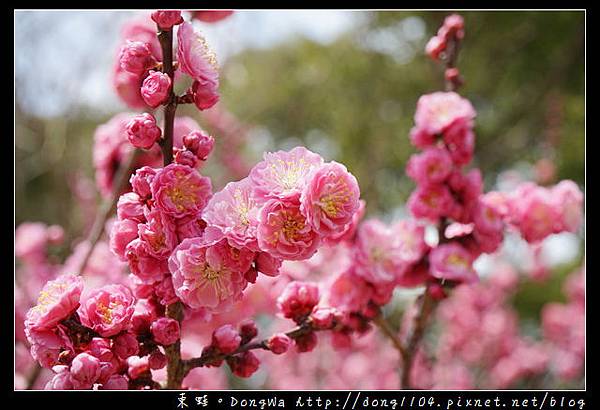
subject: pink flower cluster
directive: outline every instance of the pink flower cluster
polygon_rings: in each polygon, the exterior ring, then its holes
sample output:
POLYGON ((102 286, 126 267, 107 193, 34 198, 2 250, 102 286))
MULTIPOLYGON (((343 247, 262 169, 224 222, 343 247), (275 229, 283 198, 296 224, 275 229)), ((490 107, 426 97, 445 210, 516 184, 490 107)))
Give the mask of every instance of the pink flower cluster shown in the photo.
POLYGON ((551 234, 563 232, 577 232, 583 220, 583 195, 578 186, 573 181, 565 180, 550 188, 542 187, 532 183, 523 183, 512 192, 506 195, 505 201, 507 209, 506 220, 518 229, 524 239, 530 242, 539 242, 551 234))
MULTIPOLYGON (((135 378, 142 377, 141 373, 136 374, 129 363, 135 355, 149 356, 152 363, 161 365, 157 368, 166 366, 166 360, 157 360, 162 354, 157 345, 165 345, 179 338, 178 328, 172 331, 171 319, 162 318, 151 323, 152 336, 139 326, 139 309, 132 291, 125 285, 109 285, 83 292, 83 279, 71 274, 64 274, 47 283, 40 293, 37 304, 28 311, 25 323, 25 331, 31 347, 31 353, 41 366, 52 369, 54 376, 46 385, 46 389, 127 389, 135 384, 135 378)), ((151 322, 152 315, 145 314, 151 322)))
POLYGON ((117 93, 128 106, 135 109, 147 106, 155 108, 170 101, 174 80, 178 78, 182 72, 190 76, 194 81, 188 92, 198 109, 205 110, 215 105, 219 101, 218 86, 218 68, 215 56, 209 48, 203 36, 189 22, 185 22, 179 10, 157 10, 148 17, 131 20, 123 29, 124 44, 120 48, 114 70, 113 83, 117 93), (156 35, 157 28, 164 32, 173 30, 177 25, 177 57, 178 65, 173 76, 169 76, 162 64, 162 51, 156 35))

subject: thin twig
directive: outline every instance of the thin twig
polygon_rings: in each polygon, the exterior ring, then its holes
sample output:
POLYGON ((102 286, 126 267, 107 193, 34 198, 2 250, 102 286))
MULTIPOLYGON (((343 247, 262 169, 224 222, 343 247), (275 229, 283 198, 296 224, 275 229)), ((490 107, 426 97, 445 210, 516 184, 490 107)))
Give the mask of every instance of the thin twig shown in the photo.
POLYGON ((394 346, 400 353, 403 359, 406 357, 406 351, 400 340, 397 335, 391 327, 387 320, 380 314, 373 319, 373 321, 382 331, 385 336, 390 339, 394 346))

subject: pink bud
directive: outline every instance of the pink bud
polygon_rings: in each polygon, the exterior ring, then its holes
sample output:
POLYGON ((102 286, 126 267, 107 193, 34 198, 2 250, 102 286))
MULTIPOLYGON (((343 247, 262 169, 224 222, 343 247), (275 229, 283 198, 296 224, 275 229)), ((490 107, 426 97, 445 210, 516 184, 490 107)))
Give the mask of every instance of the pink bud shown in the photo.
POLYGON ((167 364, 167 357, 161 352, 157 350, 157 351, 153 352, 149 357, 148 362, 151 369, 156 370, 160 369, 166 366, 167 364))
POLYGON ((240 355, 229 358, 227 361, 232 371, 236 376, 245 378, 250 376, 258 369, 260 362, 254 353, 250 351, 246 351, 240 355))
POLYGON ((241 341, 241 337, 232 325, 227 324, 220 327, 213 332, 212 339, 212 345, 216 347, 221 353, 228 354, 232 353, 239 348, 241 341))
POLYGON ((317 285, 313 283, 292 281, 288 284, 277 300, 277 305, 286 318, 290 318, 296 321, 300 321, 310 313, 319 300, 319 290, 317 285))
POLYGON ((113 354, 111 347, 111 342, 109 339, 94 337, 90 343, 87 350, 94 356, 104 362, 112 360, 113 354))
POLYGON ((157 10, 151 14, 151 19, 157 23, 158 27, 162 30, 166 31, 171 30, 173 26, 183 23, 183 19, 180 10, 157 10))
POLYGON ((447 297, 446 293, 441 285, 437 283, 434 283, 430 285, 428 290, 431 297, 436 300, 441 300, 447 297))
POLYGON ((73 390, 74 386, 71 375, 68 371, 64 371, 54 375, 52 379, 45 385, 45 390, 73 390))
POLYGON ((168 346, 176 342, 180 337, 180 327, 178 322, 174 319, 163 317, 153 322, 151 326, 151 331, 154 338, 156 342, 164 346, 168 346))
POLYGON ((313 325, 318 329, 329 329, 333 326, 335 315, 335 309, 327 307, 318 307, 313 310, 310 316, 312 320, 313 325))
POLYGON ((143 81, 140 93, 146 104, 153 108, 156 108, 168 99, 171 86, 171 80, 168 74, 157 71, 152 71, 143 81))
POLYGON ((120 335, 114 339, 114 346, 113 348, 115 353, 119 358, 124 359, 137 354, 139 351, 139 344, 135 336, 131 333, 125 333, 120 335))
POLYGON ((257 270, 262 273, 269 276, 278 276, 280 268, 282 264, 282 260, 273 256, 266 252, 259 252, 257 257, 255 261, 257 270))
POLYGON ((191 90, 193 94, 194 98, 194 102, 196 106, 199 110, 205 110, 210 108, 216 104, 219 100, 219 95, 217 90, 218 84, 214 82, 210 81, 194 81, 191 90))
POLYGON ((122 375, 116 374, 110 377, 103 385, 100 389, 107 390, 128 390, 128 381, 126 377, 122 375))
POLYGON ((316 347, 318 340, 317 336, 315 332, 311 332, 304 335, 297 337, 295 340, 296 347, 298 352, 310 352, 316 347))
POLYGON ((206 160, 212 151, 214 147, 215 141, 213 137, 207 134, 205 134, 199 131, 192 131, 192 132, 183 137, 183 143, 186 148, 190 151, 194 153, 200 160, 206 160))
POLYGON ((143 375, 144 373, 149 372, 148 357, 131 356, 127 359, 128 369, 128 374, 131 379, 136 379, 143 375))
POLYGON ((244 279, 245 279, 250 283, 254 284, 255 283, 258 276, 258 273, 256 269, 252 267, 251 268, 247 270, 244 274, 244 279))
POLYGON ((52 244, 60 244, 63 242, 64 238, 64 231, 62 227, 58 225, 53 225, 48 227, 47 232, 48 241, 52 244))
POLYGON ((157 126, 155 117, 151 114, 147 113, 143 113, 132 118, 127 125, 127 130, 128 138, 132 145, 139 148, 150 149, 161 136, 161 129, 157 126))
POLYGON ((242 339, 242 345, 248 342, 257 336, 258 330, 254 320, 250 319, 245 319, 247 320, 242 321, 239 326, 240 330, 240 335, 242 339))
POLYGON ((85 386, 91 386, 99 377, 101 372, 100 369, 100 360, 97 358, 87 353, 81 353, 72 360, 70 372, 73 379, 85 386))
POLYGON ((198 164, 198 159, 194 153, 186 149, 179 149, 175 148, 174 158, 174 162, 182 165, 186 165, 192 168, 196 168, 198 164))
POLYGON ((267 347, 275 354, 281 354, 286 353, 290 346, 292 341, 286 334, 282 333, 278 333, 270 337, 267 342, 267 347))
POLYGON ((132 74, 140 76, 148 69, 155 65, 156 61, 146 43, 138 41, 130 41, 128 40, 126 44, 122 46, 119 56, 119 63, 122 69, 132 74))

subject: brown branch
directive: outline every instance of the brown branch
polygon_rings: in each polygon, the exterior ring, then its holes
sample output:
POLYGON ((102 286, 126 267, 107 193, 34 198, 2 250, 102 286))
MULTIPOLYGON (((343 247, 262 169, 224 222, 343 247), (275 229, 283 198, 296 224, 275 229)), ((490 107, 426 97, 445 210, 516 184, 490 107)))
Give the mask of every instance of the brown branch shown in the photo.
POLYGON ((373 321, 382 331, 385 336, 391 341, 394 346, 399 352, 404 361, 406 356, 407 352, 399 338, 396 333, 391 327, 388 321, 384 318, 382 314, 380 314, 374 318, 373 321))
MULTIPOLYGON (((162 51, 162 72, 168 74, 171 80, 171 87, 167 103, 164 109, 164 121, 163 138, 160 142, 163 158, 163 163, 165 167, 173 161, 173 134, 175 115, 177 107, 177 99, 174 93, 173 40, 173 34, 172 30, 164 31, 158 28, 158 37, 162 51)), ((168 360, 167 367, 167 378, 166 389, 180 389, 182 381, 185 376, 183 363, 181 359, 181 341, 179 340, 175 343, 165 348, 166 355, 168 360)), ((183 304, 178 301, 166 307, 166 316, 176 320, 181 324, 183 317, 183 304)))
POLYGON ((89 246, 82 261, 78 270, 78 274, 83 274, 96 245, 102 236, 107 221, 114 210, 122 191, 128 182, 135 161, 139 153, 139 149, 133 149, 125 161, 120 166, 113 180, 113 186, 111 194, 109 198, 103 202, 94 222, 93 226, 86 241, 89 246))
MULTIPOLYGON (((239 347, 237 350, 230 354, 212 353, 183 361, 184 365, 184 378, 193 368, 206 366, 207 364, 226 359, 232 356, 248 351, 257 349, 270 350, 267 343, 268 339, 264 339, 258 342, 248 343, 239 347)), ((296 339, 299 337, 314 331, 333 330, 337 328, 338 324, 334 322, 330 328, 324 329, 316 328, 311 325, 310 321, 306 321, 298 326, 286 332, 285 334, 292 339, 296 339)))

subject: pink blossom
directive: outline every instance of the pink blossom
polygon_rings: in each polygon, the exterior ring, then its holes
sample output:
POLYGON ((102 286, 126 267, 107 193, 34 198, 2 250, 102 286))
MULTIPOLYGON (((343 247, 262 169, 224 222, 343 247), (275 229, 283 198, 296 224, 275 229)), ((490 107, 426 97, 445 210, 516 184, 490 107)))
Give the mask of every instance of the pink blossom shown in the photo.
POLYGON ((142 81, 142 76, 128 72, 121 67, 120 60, 118 57, 113 65, 112 78, 112 85, 119 98, 131 109, 140 109, 146 106, 144 101, 140 94, 140 89, 142 81))
POLYGON ((206 222, 202 218, 200 214, 194 214, 175 219, 177 237, 180 242, 187 238, 194 238, 202 236, 205 230, 206 226, 206 222))
POLYGON ((171 30, 173 26, 183 23, 183 19, 180 10, 157 10, 151 14, 151 17, 154 22, 156 22, 159 28, 166 31, 171 30))
POLYGON ((111 343, 110 339, 94 337, 88 346, 88 352, 97 358, 101 361, 106 362, 113 360, 113 353, 111 349, 111 343))
POLYGON ((132 118, 127 127, 128 138, 132 145, 138 148, 148 149, 152 147, 158 140, 161 136, 161 129, 156 125, 156 120, 152 114, 146 113, 142 113, 132 118))
POLYGON ((168 74, 157 71, 153 71, 143 80, 140 93, 146 104, 153 108, 155 108, 167 101, 171 88, 171 79, 168 74))
POLYGON ((353 215, 352 219, 349 223, 345 225, 344 229, 339 233, 330 235, 323 239, 325 243, 331 245, 336 244, 342 241, 351 241, 354 237, 358 227, 359 223, 365 215, 366 211, 366 201, 361 199, 357 210, 353 215))
POLYGON ((256 268, 259 272, 268 276, 275 276, 279 275, 280 270, 283 261, 279 258, 274 257, 266 252, 258 252, 257 256, 255 260, 256 268))
POLYGON ((408 249, 410 245, 405 246, 392 230, 379 220, 372 219, 363 223, 358 229, 354 251, 354 256, 356 267, 355 273, 367 281, 377 285, 380 284, 393 282, 401 277, 407 267, 408 261, 404 259, 401 253, 402 248, 408 249))
POLYGON ((127 332, 121 334, 114 339, 114 346, 113 348, 116 355, 121 359, 125 359, 131 356, 136 355, 139 351, 139 344, 134 334, 127 332))
POLYGON ((218 91, 218 82, 197 80, 192 83, 191 92, 194 99, 194 103, 198 109, 202 111, 208 109, 212 107, 219 101, 220 97, 218 91))
POLYGON ((183 137, 183 144, 188 150, 192 152, 201 160, 206 160, 212 151, 214 147, 215 141, 213 137, 203 132, 199 131, 193 131, 183 137))
POLYGON ((180 330, 179 323, 177 320, 165 317, 161 317, 152 323, 151 327, 151 331, 155 341, 163 346, 167 346, 172 344, 176 342, 180 337, 180 330))
POLYGON ((265 153, 262 161, 255 165, 251 170, 249 176, 255 187, 255 194, 257 198, 297 199, 299 198, 313 171, 323 165, 323 160, 320 155, 314 153, 303 147, 296 147, 290 151, 278 151, 274 153, 265 153))
POLYGON ((115 374, 110 376, 108 380, 102 385, 102 390, 128 390, 128 381, 125 376, 119 374, 115 374))
POLYGON ((157 350, 150 355, 148 359, 148 363, 150 368, 154 370, 162 369, 163 368, 167 365, 168 361, 167 357, 161 352, 157 350))
POLYGON ((213 193, 210 179, 201 175, 194 169, 183 165, 175 164, 170 164, 164 168, 160 169, 155 176, 152 182, 152 193, 156 205, 162 212, 178 218, 188 215, 197 213, 203 209, 213 193))
POLYGON ((72 378, 86 388, 90 388, 95 381, 100 377, 100 360, 93 356, 87 353, 81 353, 72 360, 70 371, 72 378))
POLYGON ((150 371, 150 369, 147 356, 143 357, 135 356, 130 356, 127 360, 128 369, 127 373, 131 379, 135 379, 139 378, 146 373, 150 371))
POLYGON ((239 347, 242 339, 238 331, 237 332, 231 324, 227 324, 220 327, 213 332, 212 337, 212 345, 216 347, 219 351, 225 354, 230 354, 236 351, 239 347))
POLYGON ((429 133, 426 129, 417 127, 413 127, 410 131, 409 137, 411 142, 415 147, 423 149, 434 145, 436 141, 436 135, 429 133))
POLYGON ((123 285, 108 285, 101 288, 91 291, 83 301, 78 311, 82 324, 92 329, 103 337, 113 336, 129 327, 131 318, 134 312, 135 299, 130 289, 123 285))
POLYGON ((163 279, 153 285, 156 298, 157 298, 160 304, 167 306, 179 300, 178 299, 173 286, 172 279, 171 275, 165 275, 163 279))
POLYGON ((148 166, 144 166, 137 169, 135 173, 130 177, 130 183, 134 191, 142 200, 146 200, 150 198, 152 194, 151 189, 151 184, 158 170, 148 166))
POLYGON ((298 260, 307 259, 314 255, 320 243, 320 237, 307 222, 300 209, 300 203, 293 201, 284 201, 273 199, 265 203, 260 212, 258 218, 257 236, 259 249, 278 258, 290 260, 298 260))
POLYGON ((41 329, 26 328, 27 339, 31 345, 30 354, 43 368, 50 368, 58 363, 59 355, 64 348, 69 348, 68 343, 65 338, 61 337, 60 332, 41 329))
POLYGON ((555 226, 560 217, 560 211, 553 202, 550 190, 530 183, 526 183, 519 186, 510 196, 509 202, 510 212, 510 222, 518 228, 523 238, 529 242, 536 242, 540 241, 549 235, 555 232, 555 226))
POLYGON ((419 185, 411 195, 408 200, 407 206, 414 217, 419 218, 424 218, 436 221, 440 217, 450 214, 454 203, 451 195, 448 189, 445 185, 433 184, 419 185))
POLYGON ((473 125, 471 120, 466 120, 463 118, 459 118, 447 127, 444 132, 443 137, 446 147, 449 152, 453 162, 458 165, 467 165, 472 159, 475 143, 475 135, 472 129, 473 125))
POLYGON ((250 319, 245 319, 239 324, 240 334, 242 339, 242 343, 246 343, 250 341, 258 335, 258 329, 254 320, 250 319))
POLYGON ((230 16, 235 11, 229 10, 199 10, 193 12, 193 18, 208 23, 214 23, 226 18, 230 16))
POLYGON ((83 282, 80 277, 70 274, 63 274, 56 279, 46 283, 40 292, 37 300, 37 304, 28 311, 26 317, 26 328, 31 329, 50 329, 64 319, 68 318, 78 307, 83 286, 83 282))
POLYGON ((147 213, 147 222, 143 224, 138 224, 138 234, 140 239, 145 245, 148 254, 158 259, 165 259, 169 257, 172 251, 178 243, 177 238, 175 225, 172 219, 167 215, 163 214, 157 210, 153 210, 147 213))
POLYGON ((286 334, 282 333, 277 333, 270 337, 267 342, 267 346, 271 352, 278 355, 287 352, 292 342, 292 341, 286 334))
POLYGON ((54 375, 50 381, 49 380, 45 387, 45 390, 73 390, 75 389, 71 375, 69 371, 65 370, 54 375))
POLYGON ((23 260, 38 261, 45 260, 46 256, 47 239, 47 228, 44 223, 36 222, 24 222, 18 226, 15 232, 15 256, 23 260))
POLYGON ((243 276, 245 271, 241 271, 239 259, 246 259, 238 257, 238 261, 233 260, 231 255, 233 250, 224 240, 214 244, 205 242, 200 238, 191 238, 183 241, 173 252, 169 260, 169 269, 173 276, 173 283, 177 296, 186 304, 194 309, 206 308, 213 311, 222 309, 229 306, 233 302, 239 299, 247 283, 243 276))
POLYGON ((417 127, 423 129, 430 134, 438 134, 442 133, 452 124, 458 119, 465 120, 469 120, 474 118, 476 114, 474 109, 470 102, 466 99, 454 92, 435 92, 420 97, 417 103, 417 107, 414 120, 417 127))
POLYGON ((258 250, 257 235, 258 217, 261 201, 254 199, 252 195, 254 187, 249 178, 245 178, 240 181, 228 183, 222 190, 214 194, 203 211, 202 217, 210 227, 216 228, 221 235, 226 238, 231 245, 237 247, 247 247, 254 250, 258 250))
POLYGON ((126 248, 129 243, 138 238, 138 222, 130 219, 122 219, 124 220, 119 220, 114 223, 110 232, 110 249, 121 261, 125 262, 127 261, 126 254, 126 248))
POLYGON ((228 359, 228 363, 232 371, 236 376, 246 378, 251 376, 258 368, 260 364, 259 360, 254 353, 250 351, 246 351, 239 355, 228 359))
POLYGON ((149 254, 147 250, 147 245, 139 238, 132 241, 126 246, 125 253, 131 272, 137 276, 143 282, 149 284, 159 281, 168 270, 166 260, 156 258, 149 254))
POLYGON ((425 226, 422 224, 414 220, 409 219, 400 221, 392 225, 391 229, 393 237, 394 237, 398 244, 398 254, 405 262, 412 263, 419 261, 427 251, 428 247, 425 241, 425 226))
POLYGON ((195 80, 214 84, 217 88, 219 80, 218 67, 215 55, 210 49, 206 41, 199 31, 195 30, 191 23, 185 22, 179 26, 177 35, 178 47, 177 54, 180 67, 182 71, 190 76, 195 80))
POLYGON ((346 224, 350 223, 359 206, 360 191, 356 178, 348 172, 345 166, 333 161, 315 169, 311 175, 307 184, 302 192, 301 199, 301 211, 316 232, 321 235, 326 236, 344 231, 346 224))
POLYGON ((145 211, 145 204, 143 200, 134 192, 130 192, 124 194, 119 197, 117 204, 117 215, 120 220, 130 219, 139 222, 145 222, 144 209, 145 211))
POLYGON ((440 279, 455 280, 467 282, 477 281, 477 276, 472 267, 472 255, 464 248, 455 242, 451 243, 443 244, 438 246, 432 250, 429 256, 431 274, 435 277, 440 279))
POLYGON ((283 313, 284 317, 298 321, 310 314, 319 301, 319 289, 316 284, 309 282, 303 282, 291 281, 285 288, 277 300, 278 309, 283 313))
POLYGON ((579 228, 582 222, 583 216, 583 195, 578 186, 572 180, 563 180, 552 188, 552 197, 556 208, 560 210, 560 216, 554 229, 556 233, 564 231, 572 232, 576 232, 579 228))
POLYGON ((157 63, 146 43, 138 41, 128 41, 121 47, 119 54, 119 63, 122 69, 129 73, 140 76, 148 69, 152 67, 157 63))
POLYGON ((310 315, 311 323, 318 329, 330 329, 333 325, 336 314, 336 309, 329 307, 315 307, 313 311, 310 315))
POLYGON ((452 161, 448 153, 445 149, 434 147, 436 148, 428 148, 420 154, 415 154, 410 157, 407 167, 407 174, 419 184, 436 183, 442 183, 449 176, 452 169, 452 161))
POLYGON ((150 19, 148 14, 142 14, 126 21, 121 30, 121 39, 129 39, 135 41, 140 41, 146 43, 150 49, 154 57, 158 60, 162 60, 161 46, 156 34, 156 26, 150 19))
POLYGON ((174 148, 174 161, 175 163, 188 166, 192 168, 196 168, 198 166, 199 160, 194 153, 188 150, 184 149, 174 148))

